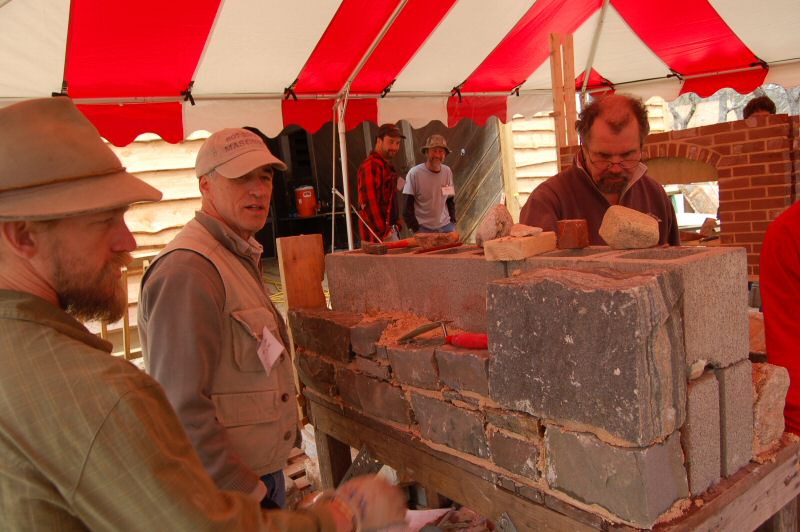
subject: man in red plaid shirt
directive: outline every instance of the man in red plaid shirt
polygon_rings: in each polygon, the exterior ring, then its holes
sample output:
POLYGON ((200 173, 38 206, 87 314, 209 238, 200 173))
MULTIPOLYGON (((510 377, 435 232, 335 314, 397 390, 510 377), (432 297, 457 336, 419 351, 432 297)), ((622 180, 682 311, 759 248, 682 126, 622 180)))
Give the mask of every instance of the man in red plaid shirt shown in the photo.
POLYGON ((400 149, 400 140, 405 138, 395 124, 383 124, 378 129, 374 149, 361 164, 358 170, 358 212, 361 218, 359 225, 362 241, 368 242, 389 241, 397 240, 398 207, 396 198, 398 177, 394 168, 390 161, 400 149))

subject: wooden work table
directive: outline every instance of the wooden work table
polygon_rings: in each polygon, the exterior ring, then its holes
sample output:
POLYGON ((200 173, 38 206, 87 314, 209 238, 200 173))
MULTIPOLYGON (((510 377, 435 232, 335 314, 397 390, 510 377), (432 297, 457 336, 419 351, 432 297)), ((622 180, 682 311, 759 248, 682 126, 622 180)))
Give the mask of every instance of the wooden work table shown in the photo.
MULTIPOLYGON (((430 448, 413 435, 386 425, 346 407, 341 406, 312 390, 306 389, 311 418, 314 425, 322 480, 325 488, 333 487, 342 479, 351 462, 350 447, 368 450, 371 456, 424 486, 495 520, 505 512, 518 531, 559 531, 636 530, 630 527, 611 524, 597 516, 562 504, 561 508, 567 515, 500 486, 497 474, 455 456, 430 448)), ((657 526, 656 530, 679 532, 712 530, 737 531, 753 530, 794 500, 800 492, 800 475, 798 471, 800 443, 786 444, 778 451, 774 462, 762 464, 752 463, 704 494, 702 507, 693 506, 688 513, 672 523, 657 526)), ((781 530, 796 530, 796 526, 781 530)))

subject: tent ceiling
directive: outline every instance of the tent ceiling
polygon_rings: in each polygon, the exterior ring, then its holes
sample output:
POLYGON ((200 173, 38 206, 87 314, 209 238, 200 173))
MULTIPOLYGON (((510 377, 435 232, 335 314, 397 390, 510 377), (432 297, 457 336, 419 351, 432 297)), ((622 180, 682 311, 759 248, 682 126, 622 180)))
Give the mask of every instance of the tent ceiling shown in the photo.
MULTIPOLYGON (((273 136, 292 123, 313 131, 332 118, 333 99, 347 92, 346 126, 353 127, 365 119, 379 122, 407 119, 416 127, 436 118, 449 125, 468 117, 481 124, 492 115, 505 121, 514 113, 531 113, 549 108, 548 36, 552 32, 573 33, 576 77, 582 78, 600 16, 602 0, 311 0, 288 3, 282 0, 188 0, 120 2, 97 0, 0 0, 0 103, 62 92, 76 99, 104 136, 116 144, 126 144, 142 132, 154 132, 175 143, 198 129, 214 130, 247 121, 273 136), (190 87, 195 106, 182 96, 190 87), (298 99, 282 97, 289 86, 298 99), (450 96, 455 87, 462 95, 450 96), (508 95, 517 87, 520 95, 508 95)), ((617 89, 647 97, 658 95, 669 100, 686 91, 709 96, 724 86, 748 93, 766 81, 790 87, 800 84, 800 34, 795 27, 800 15, 798 0, 770 0, 758 3, 747 0, 609 0, 592 67, 592 83, 606 79, 617 89)))

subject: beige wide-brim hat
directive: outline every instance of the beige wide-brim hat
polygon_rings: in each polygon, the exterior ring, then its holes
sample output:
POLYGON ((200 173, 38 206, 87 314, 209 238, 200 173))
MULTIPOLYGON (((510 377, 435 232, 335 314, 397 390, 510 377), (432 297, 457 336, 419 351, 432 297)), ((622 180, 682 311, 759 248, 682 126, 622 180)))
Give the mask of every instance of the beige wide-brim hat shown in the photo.
POLYGON ((428 137, 424 146, 422 146, 421 151, 423 154, 427 154, 428 149, 437 147, 445 150, 446 154, 450 154, 450 150, 447 146, 446 140, 443 136, 438 134, 435 134, 428 137))
POLYGON ((102 141, 97 130, 66 96, 20 102, 0 109, 0 221, 29 220, 49 220, 115 209, 139 202, 161 200, 161 192, 126 171, 113 151, 102 141))

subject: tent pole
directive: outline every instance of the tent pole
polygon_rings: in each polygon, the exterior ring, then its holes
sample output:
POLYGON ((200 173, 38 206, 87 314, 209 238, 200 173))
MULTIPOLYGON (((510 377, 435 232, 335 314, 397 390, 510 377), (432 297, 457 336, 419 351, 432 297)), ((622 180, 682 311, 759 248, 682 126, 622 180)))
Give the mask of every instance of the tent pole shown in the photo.
POLYGON ((336 156, 336 145, 337 123, 336 118, 337 112, 334 106, 332 110, 332 160, 331 164, 332 176, 331 207, 331 253, 335 252, 335 236, 336 214, 336 206, 337 192, 335 181, 336 180, 335 176, 336 172, 335 168, 336 156))
POLYGON ((584 77, 581 92, 581 101, 583 105, 588 94, 586 94, 590 72, 593 67, 594 60, 607 9, 610 0, 604 0, 600 12, 596 28, 592 40, 586 66, 584 70, 584 77))
POLYGON ((339 146, 343 185, 344 203, 345 215, 348 243, 348 250, 354 249, 350 200, 347 153, 346 136, 346 128, 344 118, 346 97, 338 99, 336 104, 337 118, 337 122, 339 137, 339 146))

